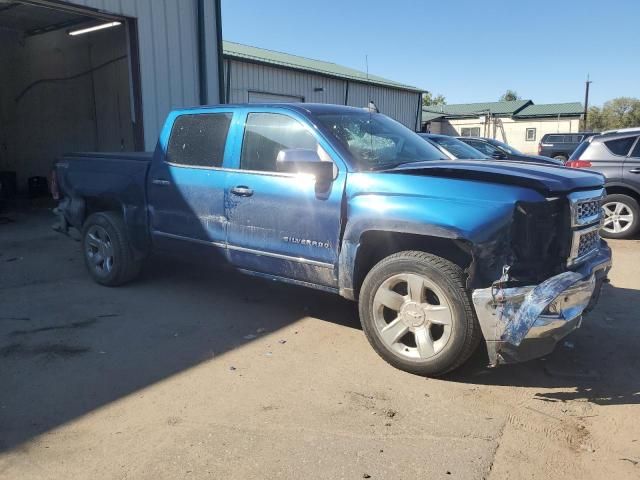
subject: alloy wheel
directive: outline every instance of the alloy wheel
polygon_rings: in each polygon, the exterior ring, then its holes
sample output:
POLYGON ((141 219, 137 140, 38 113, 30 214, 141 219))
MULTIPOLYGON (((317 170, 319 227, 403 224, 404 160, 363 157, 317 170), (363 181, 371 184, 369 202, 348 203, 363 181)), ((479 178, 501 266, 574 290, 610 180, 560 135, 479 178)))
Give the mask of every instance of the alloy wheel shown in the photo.
POLYGON ((451 303, 442 289, 429 279, 421 275, 413 273, 403 273, 392 276, 383 282, 374 295, 373 306, 374 324, 378 335, 384 344, 396 354, 409 360, 420 361, 431 358, 444 349, 450 339, 453 320, 451 303))
POLYGON ((634 216, 633 212, 629 206, 621 202, 608 202, 603 205, 605 216, 602 229, 608 232, 617 234, 622 233, 630 229, 634 222, 634 216))
POLYGON ((87 231, 85 243, 85 251, 91 266, 98 275, 105 276, 109 274, 114 269, 114 251, 112 241, 106 229, 98 225, 94 225, 87 231))

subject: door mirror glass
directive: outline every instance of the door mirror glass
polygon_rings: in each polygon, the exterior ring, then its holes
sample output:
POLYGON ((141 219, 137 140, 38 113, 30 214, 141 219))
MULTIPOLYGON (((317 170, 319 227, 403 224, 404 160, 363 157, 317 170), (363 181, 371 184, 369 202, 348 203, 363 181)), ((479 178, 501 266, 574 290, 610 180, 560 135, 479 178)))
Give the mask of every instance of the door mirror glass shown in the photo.
POLYGON ((299 148, 301 149, 289 149, 281 150, 278 154, 276 162, 278 171, 290 173, 298 173, 313 174, 316 178, 316 183, 327 183, 333 181, 333 163, 330 161, 323 161, 320 157, 316 150, 299 148))
POLYGON ((491 156, 495 159, 506 159, 507 157, 504 153, 499 150, 495 150, 492 154, 491 156))

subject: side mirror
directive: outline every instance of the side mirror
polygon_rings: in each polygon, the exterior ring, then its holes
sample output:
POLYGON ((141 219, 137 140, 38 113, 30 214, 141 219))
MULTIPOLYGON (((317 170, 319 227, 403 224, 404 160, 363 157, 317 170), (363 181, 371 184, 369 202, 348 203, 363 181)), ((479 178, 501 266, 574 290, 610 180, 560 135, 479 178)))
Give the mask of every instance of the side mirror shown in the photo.
POLYGON ((333 162, 327 161, 322 161, 320 157, 316 151, 311 149, 288 149, 279 151, 276 161, 278 171, 292 173, 297 173, 314 174, 317 184, 325 184, 330 183, 333 179, 333 171, 334 167, 333 162))
POLYGON ((492 153, 491 157, 495 159, 503 160, 507 158, 507 157, 504 153, 499 150, 497 150, 492 153))

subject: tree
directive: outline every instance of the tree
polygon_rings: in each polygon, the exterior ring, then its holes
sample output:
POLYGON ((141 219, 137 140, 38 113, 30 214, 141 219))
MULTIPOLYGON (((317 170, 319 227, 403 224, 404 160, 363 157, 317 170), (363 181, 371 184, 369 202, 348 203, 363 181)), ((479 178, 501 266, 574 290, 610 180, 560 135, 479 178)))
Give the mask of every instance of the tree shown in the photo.
POLYGON ((629 97, 618 97, 604 103, 602 107, 593 106, 589 108, 587 122, 587 127, 589 130, 600 131, 614 129, 633 127, 640 127, 640 99, 629 97))
POLYGON ((521 100, 521 98, 517 93, 516 91, 510 89, 506 89, 508 90, 499 98, 499 101, 510 101, 521 100))
POLYGON ((430 92, 424 92, 423 95, 423 106, 437 106, 446 105, 446 100, 444 96, 440 94, 434 95, 430 92))

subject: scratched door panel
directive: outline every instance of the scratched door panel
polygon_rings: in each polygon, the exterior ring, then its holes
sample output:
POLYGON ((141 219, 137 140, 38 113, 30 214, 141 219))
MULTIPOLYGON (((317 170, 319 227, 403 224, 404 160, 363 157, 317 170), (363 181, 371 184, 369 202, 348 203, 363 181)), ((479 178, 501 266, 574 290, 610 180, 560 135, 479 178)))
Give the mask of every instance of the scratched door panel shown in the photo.
POLYGON ((333 267, 337 262, 340 228, 342 195, 344 187, 344 173, 340 174, 326 191, 318 191, 314 178, 281 174, 236 171, 228 173, 225 203, 226 216, 229 222, 227 236, 231 262, 242 268, 330 286, 336 285, 336 281, 333 267), (240 196, 232 193, 232 189, 239 186, 248 188, 252 192, 250 196, 240 196))
POLYGON ((222 168, 232 116, 231 112, 205 111, 176 115, 170 134, 163 131, 163 135, 169 136, 165 147, 165 155, 158 149, 149 176, 149 198, 151 225, 155 244, 161 248, 165 246, 184 250, 184 245, 176 243, 177 239, 189 240, 223 248, 226 237, 226 220, 224 214, 224 198, 225 172, 222 168))

